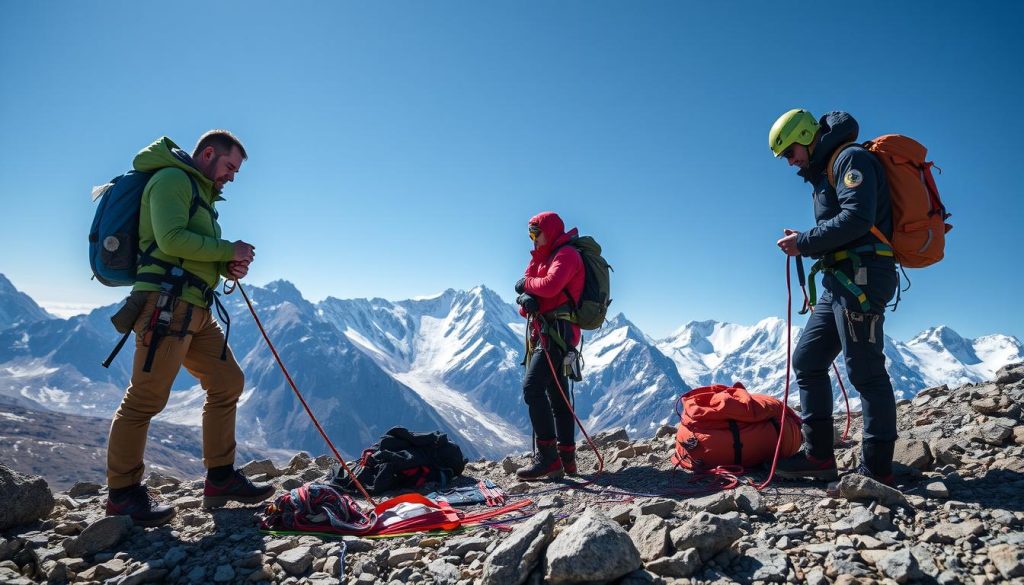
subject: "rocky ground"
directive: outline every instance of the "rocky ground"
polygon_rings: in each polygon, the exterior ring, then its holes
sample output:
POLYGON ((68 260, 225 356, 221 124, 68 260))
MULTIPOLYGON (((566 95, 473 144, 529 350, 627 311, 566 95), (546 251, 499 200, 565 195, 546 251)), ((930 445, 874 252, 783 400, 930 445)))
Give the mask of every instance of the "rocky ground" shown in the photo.
MULTIPOLYGON (((44 482, 0 470, 0 583, 106 583, 389 583, 488 584, 609 582, 622 583, 973 583, 1024 583, 1024 426, 1021 421, 1024 398, 1024 363, 1001 370, 994 382, 952 388, 932 388, 899 405, 901 439, 897 449, 898 491, 851 473, 827 491, 821 484, 776 482, 761 492, 750 486, 696 496, 681 493, 694 487, 689 474, 674 470, 668 461, 674 429, 665 427, 652 439, 632 441, 621 431, 599 435, 607 470, 592 484, 526 484, 515 481, 514 472, 522 458, 474 462, 466 470, 468 476, 491 479, 516 496, 534 500, 530 518, 501 527, 477 528, 455 534, 428 534, 392 539, 285 537, 260 534, 253 519, 259 507, 231 507, 210 511, 200 508, 202 483, 153 474, 147 484, 177 506, 178 516, 166 527, 143 529, 123 518, 103 516, 104 489, 95 484, 78 484, 67 492, 51 495, 44 482)), ((247 473, 285 489, 322 477, 332 461, 299 454, 282 470, 263 460, 246 465, 247 473)), ((853 468, 857 451, 853 441, 840 448, 840 465, 853 468)), ((581 471, 592 471, 596 457, 581 450, 581 471)), ((765 479, 761 471, 747 476, 754 484, 765 479)), ((853 437, 860 432, 854 418, 853 437)))

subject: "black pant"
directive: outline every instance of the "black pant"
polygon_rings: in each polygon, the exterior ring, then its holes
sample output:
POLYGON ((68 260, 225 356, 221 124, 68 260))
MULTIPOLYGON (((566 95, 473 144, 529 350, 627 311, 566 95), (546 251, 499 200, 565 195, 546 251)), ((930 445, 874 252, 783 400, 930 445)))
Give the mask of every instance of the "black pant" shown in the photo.
MULTIPOLYGON (((833 405, 832 384, 829 377, 830 364, 843 351, 848 378, 862 399, 865 455, 869 454, 872 444, 891 444, 897 437, 895 398, 890 378, 885 367, 883 322, 885 306, 892 298, 898 285, 898 276, 893 265, 887 261, 868 265, 867 284, 861 286, 870 303, 870 308, 865 312, 856 297, 832 275, 826 273, 823 278, 824 291, 816 305, 794 352, 793 365, 800 394, 805 435, 811 454, 817 457, 831 457, 833 437, 832 421, 833 405)), ((885 467, 884 461, 877 467, 885 467)), ((852 277, 852 271, 845 271, 852 277)))
MULTIPOLYGON (((568 382, 563 373, 562 366, 565 353, 556 343, 545 338, 542 343, 536 345, 529 359, 523 385, 523 395, 528 408, 533 430, 538 440, 547 441, 557 438, 559 444, 566 445, 575 444, 575 422, 571 411, 555 382, 551 369, 552 364, 558 374, 558 382, 568 398, 569 389, 568 382), (545 353, 552 359, 550 365, 545 353)), ((557 319, 552 326, 557 328, 563 339, 571 340, 571 327, 563 321, 557 319)))

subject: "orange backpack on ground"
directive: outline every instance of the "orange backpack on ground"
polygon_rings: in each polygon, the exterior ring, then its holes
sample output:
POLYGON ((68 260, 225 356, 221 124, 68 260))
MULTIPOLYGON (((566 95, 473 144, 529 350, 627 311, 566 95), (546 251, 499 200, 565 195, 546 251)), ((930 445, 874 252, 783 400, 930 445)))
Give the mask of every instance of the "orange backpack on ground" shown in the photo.
MULTIPOLYGON (((765 395, 749 393, 742 384, 738 383, 731 387, 716 385, 694 389, 682 395, 677 402, 677 413, 680 417, 672 462, 690 470, 705 470, 724 465, 752 467, 772 460, 778 439, 778 430, 783 407, 781 400, 765 395), (682 414, 678 413, 681 402, 682 414)), ((786 420, 779 457, 783 458, 795 454, 800 448, 802 440, 800 416, 786 406, 786 420)))
MULTIPOLYGON (((944 256, 945 234, 953 227, 944 221, 949 217, 941 200, 931 172, 932 162, 925 160, 927 149, 915 140, 898 134, 888 134, 864 143, 863 147, 876 155, 885 170, 890 187, 893 217, 893 235, 891 243, 875 225, 871 229, 873 234, 893 249, 898 262, 905 267, 912 268, 926 267, 941 260, 944 256)), ((835 188, 834 163, 840 152, 853 143, 849 143, 838 148, 830 160, 827 170, 829 183, 835 188)))

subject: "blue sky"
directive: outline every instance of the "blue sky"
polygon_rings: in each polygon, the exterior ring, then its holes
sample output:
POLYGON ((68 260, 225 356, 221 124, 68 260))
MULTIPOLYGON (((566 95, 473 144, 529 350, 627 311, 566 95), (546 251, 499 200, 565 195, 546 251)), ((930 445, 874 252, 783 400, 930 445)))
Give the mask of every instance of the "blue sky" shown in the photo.
POLYGON ((7 1, 0 4, 0 188, 5 220, 0 235, 0 272, 47 307, 113 303, 126 293, 89 280, 86 236, 93 212, 89 189, 128 169, 135 152, 163 134, 190 150, 199 134, 212 127, 230 128, 244 140, 251 155, 220 208, 225 237, 253 242, 258 250, 249 281, 291 280, 310 300, 373 296, 398 299, 484 284, 512 300, 511 287, 528 261, 527 219, 540 210, 556 210, 572 225, 598 238, 615 268, 612 305, 656 338, 691 320, 715 319, 745 324, 785 312, 784 259, 774 244, 784 227, 806 229, 813 220, 808 188, 767 150, 767 130, 778 115, 791 107, 847 110, 860 120, 863 138, 896 131, 920 139, 944 173, 937 180, 953 217, 946 261, 910 274, 914 285, 886 324, 888 333, 903 340, 932 325, 947 324, 968 337, 1003 331, 1024 338, 1024 312, 1019 309, 1024 212, 1018 160, 1024 98, 1021 3, 903 2, 823 3, 698 2, 236 2, 196 3, 7 1))

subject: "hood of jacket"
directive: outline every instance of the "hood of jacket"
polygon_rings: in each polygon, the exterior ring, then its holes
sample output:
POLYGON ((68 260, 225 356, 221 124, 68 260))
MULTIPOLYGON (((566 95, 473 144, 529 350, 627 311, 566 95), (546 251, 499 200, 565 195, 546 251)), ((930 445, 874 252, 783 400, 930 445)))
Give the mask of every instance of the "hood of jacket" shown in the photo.
POLYGON ((537 225, 545 237, 545 244, 536 248, 534 253, 544 256, 548 255, 554 250, 570 241, 578 235, 578 230, 574 228, 568 232, 565 232, 564 222, 555 212, 545 211, 536 215, 529 220, 529 225, 537 225))
POLYGON ((839 111, 832 111, 822 116, 819 121, 820 128, 807 169, 802 170, 798 173, 807 182, 811 182, 825 171, 825 167, 836 149, 842 145, 857 140, 859 133, 859 124, 850 113, 839 111))
POLYGON ((213 182, 197 169, 191 156, 177 145, 169 138, 164 136, 140 151, 133 160, 133 168, 138 171, 151 173, 164 168, 177 168, 184 171, 195 179, 202 193, 207 196, 208 201, 223 199, 218 195, 210 196, 213 192, 213 182))

